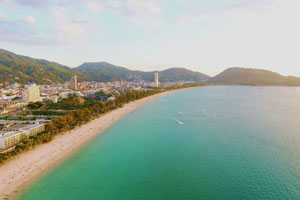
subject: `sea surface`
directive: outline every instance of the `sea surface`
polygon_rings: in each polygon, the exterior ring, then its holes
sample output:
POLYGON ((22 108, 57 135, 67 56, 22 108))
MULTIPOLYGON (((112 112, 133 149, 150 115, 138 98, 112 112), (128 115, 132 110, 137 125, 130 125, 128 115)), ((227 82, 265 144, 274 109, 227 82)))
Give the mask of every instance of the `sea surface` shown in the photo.
POLYGON ((300 199, 300 88, 284 87, 245 87, 217 86, 190 89, 173 93, 155 100, 147 104, 125 117, 105 132, 97 137, 86 147, 39 180, 20 197, 21 200, 192 200, 295 200, 300 199))

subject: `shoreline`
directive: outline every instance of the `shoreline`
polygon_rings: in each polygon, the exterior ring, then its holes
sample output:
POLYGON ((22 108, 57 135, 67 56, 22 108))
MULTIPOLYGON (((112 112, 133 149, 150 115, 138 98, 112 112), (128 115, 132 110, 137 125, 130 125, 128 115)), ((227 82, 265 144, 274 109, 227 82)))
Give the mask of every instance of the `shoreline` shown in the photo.
POLYGON ((93 138, 101 134, 111 126, 128 114, 134 111, 145 104, 160 97, 182 90, 192 88, 185 88, 165 92, 154 95, 126 104, 122 107, 105 114, 95 119, 90 122, 65 133, 60 135, 57 135, 54 140, 48 143, 40 145, 32 150, 24 153, 9 161, 2 166, 0 166, 0 199, 14 199, 19 196, 22 192, 28 188, 47 173, 59 165, 68 158, 83 148, 91 142, 93 138))

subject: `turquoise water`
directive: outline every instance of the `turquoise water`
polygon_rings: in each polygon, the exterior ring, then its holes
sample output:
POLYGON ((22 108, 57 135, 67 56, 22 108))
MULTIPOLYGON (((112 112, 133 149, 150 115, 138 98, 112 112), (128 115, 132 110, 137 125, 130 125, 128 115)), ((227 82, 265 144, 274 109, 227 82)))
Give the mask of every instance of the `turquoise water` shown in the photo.
POLYGON ((220 87, 206 87, 181 91, 152 101, 124 118, 93 141, 85 148, 41 179, 22 195, 21 200, 79 200, 83 199, 116 200, 229 200, 277 200, 300 199, 300 88, 278 87, 220 87), (182 121, 185 125, 180 125, 177 120, 182 121))

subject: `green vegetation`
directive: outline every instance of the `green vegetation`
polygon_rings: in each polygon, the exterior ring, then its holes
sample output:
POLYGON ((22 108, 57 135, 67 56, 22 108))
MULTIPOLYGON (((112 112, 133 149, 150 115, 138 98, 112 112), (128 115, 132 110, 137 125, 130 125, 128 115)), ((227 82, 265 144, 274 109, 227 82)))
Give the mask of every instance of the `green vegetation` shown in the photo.
POLYGON ((39 101, 34 103, 29 103, 27 106, 27 108, 34 109, 38 109, 44 105, 42 102, 39 101))
POLYGON ((107 97, 111 97, 113 94, 110 93, 108 94, 102 91, 99 91, 94 94, 107 97))
POLYGON ((47 115, 52 116, 57 116, 64 115, 69 112, 64 111, 60 111, 44 110, 34 110, 30 112, 34 115, 38 115, 49 116, 47 115))
MULTIPOLYGON (((126 91, 126 93, 116 96, 115 100, 107 101, 108 102, 98 101, 93 104, 89 104, 89 106, 84 108, 77 109, 66 114, 55 118, 51 122, 46 125, 46 131, 37 135, 33 137, 25 138, 23 142, 15 147, 13 150, 6 153, 0 153, 0 164, 13 157, 21 153, 35 148, 37 145, 46 143, 51 141, 55 136, 55 135, 63 133, 70 130, 76 126, 82 125, 94 119, 99 117, 103 114, 122 107, 123 105, 136 100, 166 91, 164 90, 154 89, 156 90, 148 90, 136 91, 134 90, 126 91)), ((169 90, 173 90, 175 89, 192 87, 203 86, 203 84, 186 84, 181 86, 176 86, 166 89, 169 90)))
POLYGON ((72 75, 77 75, 81 79, 87 79, 87 75, 72 69, 72 68, 67 67, 54 62, 50 62, 45 60, 35 59, 29 57, 17 55, 11 52, 1 49, 0 50, 0 82, 7 82, 16 81, 21 83, 25 83, 33 81, 39 84, 47 84, 57 82, 63 82, 70 79, 72 75))
POLYGON ((90 99, 84 100, 83 98, 77 97, 73 95, 66 99, 61 99, 59 102, 55 103, 54 103, 50 101, 44 103, 40 102, 31 103, 27 105, 27 108, 31 110, 31 112, 40 113, 45 113, 45 115, 51 115, 51 113, 53 113, 58 110, 67 110, 69 111, 79 109, 87 108, 92 106, 96 104, 98 102, 95 100, 90 99))

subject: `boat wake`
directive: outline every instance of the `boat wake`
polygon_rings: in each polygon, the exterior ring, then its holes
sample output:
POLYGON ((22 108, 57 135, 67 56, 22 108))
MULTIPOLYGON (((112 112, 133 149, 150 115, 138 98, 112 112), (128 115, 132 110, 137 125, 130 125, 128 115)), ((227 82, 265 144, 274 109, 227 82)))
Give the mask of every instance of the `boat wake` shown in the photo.
POLYGON ((202 110, 202 114, 208 117, 217 117, 217 114, 216 113, 210 114, 207 112, 207 110, 209 106, 205 106, 202 110))
POLYGON ((178 114, 192 114, 194 112, 185 112, 179 111, 178 114))
POLYGON ((170 118, 175 121, 180 125, 184 125, 185 124, 181 121, 177 119, 173 118, 170 118))

